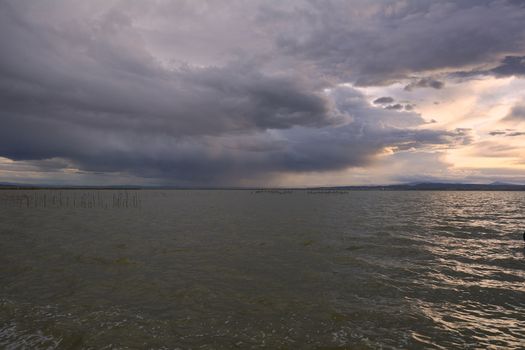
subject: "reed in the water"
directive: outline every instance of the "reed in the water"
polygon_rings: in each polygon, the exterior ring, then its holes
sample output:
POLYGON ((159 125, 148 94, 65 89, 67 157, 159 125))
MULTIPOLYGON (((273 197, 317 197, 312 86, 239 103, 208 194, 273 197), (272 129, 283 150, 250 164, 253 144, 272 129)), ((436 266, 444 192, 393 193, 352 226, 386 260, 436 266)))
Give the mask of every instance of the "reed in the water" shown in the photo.
POLYGON ((33 190, 29 191, 23 190, 10 190, 0 194, 0 207, 5 208, 54 208, 58 209, 73 208, 80 208, 84 209, 95 208, 101 209, 118 208, 140 208, 142 201, 138 191, 122 190, 93 190, 89 191, 69 190, 49 190, 33 190))

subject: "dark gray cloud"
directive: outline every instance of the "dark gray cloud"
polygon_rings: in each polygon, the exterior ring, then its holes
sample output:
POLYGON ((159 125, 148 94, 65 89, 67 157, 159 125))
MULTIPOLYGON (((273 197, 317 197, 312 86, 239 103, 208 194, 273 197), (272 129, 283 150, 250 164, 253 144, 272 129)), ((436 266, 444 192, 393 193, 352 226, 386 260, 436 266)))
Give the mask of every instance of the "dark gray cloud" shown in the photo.
POLYGON ((397 103, 393 104, 394 100, 394 98, 390 97, 382 97, 375 99, 372 103, 376 105, 380 105, 384 108, 390 110, 398 110, 412 111, 414 107, 412 104, 404 104, 397 103))
POLYGON ((425 78, 424 78, 413 81, 407 85, 405 86, 404 90, 409 91, 410 91, 416 88, 428 88, 441 89, 445 86, 444 82, 429 77, 425 78))
POLYGON ((488 133, 490 134, 488 135, 494 136, 505 135, 506 133, 506 131, 492 131, 488 133))
POLYGON ((490 70, 490 72, 498 76, 512 76, 514 75, 521 76, 525 75, 525 56, 506 56, 503 60, 500 65, 495 68, 490 70))
POLYGON ((483 76, 490 75, 500 77, 519 76, 517 77, 525 76, 525 56, 505 56, 502 60, 498 62, 494 68, 486 69, 482 68, 478 68, 467 71, 462 71, 452 74, 452 76, 456 76, 462 78, 467 78, 479 76, 483 76))
POLYGON ((494 136, 500 136, 513 137, 525 135, 525 132, 515 131, 512 129, 508 129, 504 131, 498 130, 492 131, 488 133, 489 135, 494 136))
POLYGON ((283 33, 279 42, 281 47, 290 54, 315 62, 323 71, 363 85, 386 84, 394 80, 408 78, 416 72, 430 72, 435 70, 464 71, 466 67, 470 67, 494 63, 510 53, 522 54, 525 50, 525 9, 511 2, 502 0, 486 1, 386 1, 377 6, 370 6, 370 2, 358 1, 312 1, 312 7, 291 12, 283 18, 296 27, 304 22, 301 35, 283 33), (301 13, 302 23, 297 18, 297 11, 301 13))
POLYGON ((0 133, 0 154, 16 160, 40 160, 52 158, 66 159, 64 166, 92 172, 124 172, 141 177, 152 178, 179 184, 234 184, 244 180, 280 173, 339 170, 354 166, 365 166, 387 147, 402 150, 436 147, 450 147, 470 141, 468 133, 462 130, 448 131, 419 130, 411 128, 425 123, 416 113, 391 111, 370 106, 365 97, 352 88, 341 88, 332 92, 336 112, 345 117, 346 123, 316 127, 299 126, 287 129, 257 130, 247 133, 174 137, 168 133, 154 134, 137 129, 128 129, 93 127, 50 118, 11 116, 7 114, 0 115, 5 126, 0 133))
POLYGON ((385 106, 386 109, 393 110, 401 110, 403 109, 403 105, 402 105, 398 103, 398 104, 389 105, 385 106))
POLYGON ((511 137, 521 136, 525 135, 525 132, 511 132, 507 134, 506 135, 506 136, 511 137))
POLYGON ((392 97, 381 97, 376 99, 372 102, 375 104, 389 104, 395 101, 394 100, 392 97))
MULTIPOLYGON (((331 123, 325 99, 299 77, 264 74, 252 63, 234 62, 224 66, 200 68, 186 66, 176 69, 166 69, 156 62, 140 44, 127 48, 119 41, 112 43, 111 32, 96 40, 90 38, 94 35, 103 35, 92 28, 74 32, 59 31, 30 22, 12 10, 1 13, 0 33, 4 53, 0 58, 0 98, 4 111, 26 114, 46 114, 48 118, 63 119, 90 127, 130 128, 153 132, 168 132, 173 135, 214 134, 248 129, 287 128, 297 125, 319 126, 331 123)), ((126 39, 132 41, 136 35, 128 22, 121 23, 121 18, 105 18, 103 26, 113 26, 124 32, 128 31, 126 39)))
POLYGON ((392 97, 380 97, 370 104, 368 98, 350 85, 383 85, 398 79, 417 79, 408 86, 442 88, 444 82, 432 78, 437 70, 464 70, 468 67, 504 61, 496 74, 504 75, 522 63, 503 55, 521 55, 523 50, 525 10, 507 1, 386 1, 372 5, 365 0, 343 1, 247 2, 243 1, 211 2, 204 5, 186 1, 70 1, 11 1, 0 1, 0 155, 46 171, 75 168, 82 172, 130 174, 140 177, 181 184, 236 184, 249 179, 266 178, 285 173, 330 171, 371 164, 386 148, 394 151, 456 147, 471 141, 469 130, 424 130, 426 122, 409 104, 396 103, 392 97))

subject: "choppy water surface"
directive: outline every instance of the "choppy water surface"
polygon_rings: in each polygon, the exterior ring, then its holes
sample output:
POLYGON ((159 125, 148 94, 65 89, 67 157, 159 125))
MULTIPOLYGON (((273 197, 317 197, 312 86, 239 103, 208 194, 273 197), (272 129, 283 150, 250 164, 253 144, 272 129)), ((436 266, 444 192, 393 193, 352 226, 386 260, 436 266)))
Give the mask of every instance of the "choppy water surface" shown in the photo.
POLYGON ((269 349, 468 348, 525 348, 525 245, 521 237, 525 226, 525 192, 405 192, 373 191, 315 195, 300 191, 284 195, 243 191, 139 191, 126 195, 120 191, 0 191, 0 349, 198 349, 265 348, 269 349))

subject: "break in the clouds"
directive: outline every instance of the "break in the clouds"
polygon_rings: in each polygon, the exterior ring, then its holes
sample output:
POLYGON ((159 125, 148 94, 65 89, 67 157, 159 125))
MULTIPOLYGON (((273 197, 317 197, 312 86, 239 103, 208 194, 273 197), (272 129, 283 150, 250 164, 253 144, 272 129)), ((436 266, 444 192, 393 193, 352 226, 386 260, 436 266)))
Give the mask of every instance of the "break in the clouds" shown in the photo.
MULTIPOLYGON (((496 130, 520 126, 522 97, 496 81, 520 81, 524 75, 525 35, 525 8, 520 2, 503 0, 481 1, 293 1, 289 2, 257 1, 41 1, 0 1, 0 181, 116 183, 124 182, 206 186, 291 184, 296 185, 324 184, 337 177, 337 184, 357 183, 352 174, 369 172, 368 181, 384 183, 404 178, 407 167, 381 167, 397 158, 414 165, 430 157, 437 173, 425 165, 425 178, 457 176, 462 160, 479 157, 475 150, 495 150, 498 146, 487 147, 481 137, 499 135, 496 130), (499 100, 479 99, 493 115, 479 115, 466 95, 483 93, 485 86, 500 86, 499 100), (475 117, 495 121, 490 130, 476 130, 475 117)), ((514 149, 505 168, 519 163, 521 155, 514 149)))

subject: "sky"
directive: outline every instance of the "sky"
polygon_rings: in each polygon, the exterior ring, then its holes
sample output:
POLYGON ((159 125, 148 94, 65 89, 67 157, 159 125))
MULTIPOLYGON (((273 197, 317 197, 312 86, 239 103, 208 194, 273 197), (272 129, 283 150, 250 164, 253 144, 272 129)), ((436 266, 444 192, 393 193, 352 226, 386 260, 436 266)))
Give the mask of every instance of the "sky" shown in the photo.
POLYGON ((0 182, 75 185, 290 186, 367 185, 420 182, 525 183, 525 1, 519 0, 325 0, 321 1, 159 0, 0 0, 0 182))

